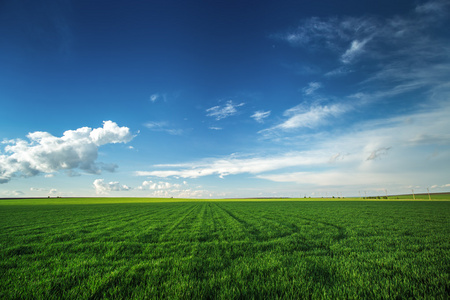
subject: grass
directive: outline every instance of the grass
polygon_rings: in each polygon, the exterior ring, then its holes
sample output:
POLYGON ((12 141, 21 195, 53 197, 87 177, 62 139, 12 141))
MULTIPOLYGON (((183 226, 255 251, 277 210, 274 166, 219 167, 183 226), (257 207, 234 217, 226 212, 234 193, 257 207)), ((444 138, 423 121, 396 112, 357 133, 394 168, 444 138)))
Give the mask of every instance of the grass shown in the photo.
POLYGON ((232 201, 208 200, 96 198, 84 199, 0 200, 0 299, 68 299, 177 298, 186 299, 197 298, 239 299, 281 298, 285 299, 312 298, 369 298, 374 299, 397 298, 448 298, 450 287, 449 281, 450 259, 450 201, 296 201, 274 200, 232 201))

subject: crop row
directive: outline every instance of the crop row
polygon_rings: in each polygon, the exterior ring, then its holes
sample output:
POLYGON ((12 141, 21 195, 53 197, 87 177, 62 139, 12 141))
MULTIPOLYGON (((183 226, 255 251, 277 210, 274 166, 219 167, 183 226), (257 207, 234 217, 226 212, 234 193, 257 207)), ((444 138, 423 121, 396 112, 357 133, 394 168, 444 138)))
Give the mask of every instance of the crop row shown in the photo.
POLYGON ((76 298, 95 299, 104 297, 111 298, 219 298, 223 299, 244 298, 419 298, 427 296, 443 298, 449 294, 450 242, 448 238, 450 206, 448 202, 262 202, 193 202, 56 205, 0 205, 0 298, 76 298))

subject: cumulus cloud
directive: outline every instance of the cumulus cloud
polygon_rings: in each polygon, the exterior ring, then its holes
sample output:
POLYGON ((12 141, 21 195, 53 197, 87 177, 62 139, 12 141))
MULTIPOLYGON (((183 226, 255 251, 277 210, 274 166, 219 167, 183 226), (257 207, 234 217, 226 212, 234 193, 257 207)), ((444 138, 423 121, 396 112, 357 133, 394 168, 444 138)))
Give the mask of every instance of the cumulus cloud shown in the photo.
POLYGON ((173 189, 167 190, 152 190, 147 192, 147 196, 150 197, 167 198, 171 197, 176 198, 209 198, 213 197, 213 193, 210 192, 206 190, 186 189, 176 190, 178 189, 173 189))
POLYGON ((92 129, 88 127, 83 127, 76 130, 69 130, 63 133, 63 137, 56 137, 47 132, 38 131, 27 134, 28 141, 20 139, 8 142, 4 149, 4 154, 0 155, 0 183, 5 183, 10 181, 13 176, 29 177, 44 173, 50 174, 62 170, 66 170, 79 169, 89 173, 98 174, 103 170, 110 171, 114 171, 118 166, 114 164, 96 163, 98 155, 98 148, 103 145, 111 143, 127 143, 134 137, 130 132, 129 128, 125 127, 119 127, 115 122, 109 121, 103 121, 103 127, 92 129))
MULTIPOLYGON (((90 133, 89 131, 89 136, 93 143, 98 146, 111 143, 126 143, 132 140, 133 136, 130 132, 129 127, 119 127, 116 122, 108 121, 103 121, 103 127, 93 129, 90 133)), ((84 126, 84 131, 88 131, 91 129, 84 126)), ((65 137, 68 132, 66 131, 67 132, 64 133, 65 137)), ((74 132, 69 131, 71 135, 74 132)), ((74 137, 78 137, 75 134, 74 137)))
POLYGON ((163 181, 158 182, 148 181, 144 181, 141 186, 138 187, 139 190, 158 190, 177 189, 181 188, 182 185, 180 184, 175 184, 168 182, 161 182, 163 181))
POLYGON ((132 189, 126 185, 123 185, 118 182, 105 182, 104 179, 96 179, 93 183, 94 189, 95 187, 96 194, 107 194, 112 191, 128 191, 132 189))
POLYGON ((146 196, 151 197, 160 197, 193 198, 199 198, 212 197, 211 193, 205 190, 189 188, 188 184, 185 180, 181 183, 174 183, 162 181, 155 182, 150 180, 147 181, 143 181, 141 185, 136 189, 142 192, 145 192, 146 196))
POLYGON ((246 103, 234 104, 232 100, 228 100, 223 106, 215 106, 210 108, 206 110, 207 114, 207 116, 212 117, 213 117, 217 120, 220 120, 234 115, 238 113, 237 109, 235 108, 243 106, 246 103))
POLYGON ((252 118, 259 123, 263 123, 265 118, 266 118, 270 115, 271 111, 257 111, 250 117, 252 118))

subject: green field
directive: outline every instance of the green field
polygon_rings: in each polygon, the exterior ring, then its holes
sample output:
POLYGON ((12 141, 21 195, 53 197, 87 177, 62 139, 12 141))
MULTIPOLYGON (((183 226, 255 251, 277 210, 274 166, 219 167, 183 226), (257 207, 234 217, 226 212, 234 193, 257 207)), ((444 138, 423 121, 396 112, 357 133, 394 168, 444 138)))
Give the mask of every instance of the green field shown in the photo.
POLYGON ((345 299, 428 298, 447 299, 450 292, 450 201, 348 201, 242 200, 124 199, 118 198, 98 199, 60 199, 0 200, 0 299, 112 299, 135 298, 229 299, 306 298, 345 299))

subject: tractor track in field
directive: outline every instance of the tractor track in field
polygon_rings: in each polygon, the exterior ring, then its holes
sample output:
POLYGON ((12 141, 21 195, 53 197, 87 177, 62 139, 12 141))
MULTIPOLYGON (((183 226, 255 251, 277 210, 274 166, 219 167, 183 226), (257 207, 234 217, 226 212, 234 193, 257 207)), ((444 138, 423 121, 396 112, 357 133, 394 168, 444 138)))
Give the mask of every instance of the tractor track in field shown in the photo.
POLYGON ((164 241, 164 239, 168 236, 179 227, 186 218, 191 215, 193 211, 199 207, 199 204, 195 205, 187 212, 180 218, 171 226, 165 231, 162 233, 159 239, 160 242, 164 241))

